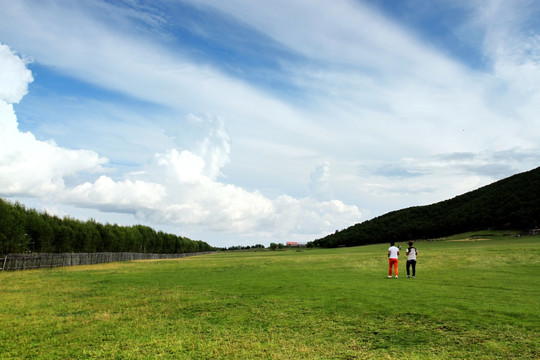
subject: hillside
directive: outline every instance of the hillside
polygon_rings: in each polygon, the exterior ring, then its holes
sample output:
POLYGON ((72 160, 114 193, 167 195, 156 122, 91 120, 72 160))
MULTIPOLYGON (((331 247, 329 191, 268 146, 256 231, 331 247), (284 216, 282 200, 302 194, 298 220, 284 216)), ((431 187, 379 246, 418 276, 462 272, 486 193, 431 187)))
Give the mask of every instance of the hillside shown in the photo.
POLYGON ((437 238, 459 233, 484 229, 520 229, 524 231, 540 226, 540 167, 533 170, 515 175, 478 189, 445 201, 429 205, 413 207, 391 212, 368 221, 357 224, 343 230, 314 241, 309 245, 324 247, 336 247, 340 245, 353 246, 394 241, 406 241, 412 239, 418 239, 437 238))

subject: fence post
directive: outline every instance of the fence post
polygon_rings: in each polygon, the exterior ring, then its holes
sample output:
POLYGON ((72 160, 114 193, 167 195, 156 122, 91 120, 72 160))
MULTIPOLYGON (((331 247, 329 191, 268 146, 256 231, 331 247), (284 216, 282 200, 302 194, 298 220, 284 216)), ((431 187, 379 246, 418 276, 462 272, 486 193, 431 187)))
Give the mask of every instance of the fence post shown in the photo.
POLYGON ((6 270, 5 269, 5 268, 7 261, 8 255, 5 255, 4 261, 3 262, 2 271, 6 270))

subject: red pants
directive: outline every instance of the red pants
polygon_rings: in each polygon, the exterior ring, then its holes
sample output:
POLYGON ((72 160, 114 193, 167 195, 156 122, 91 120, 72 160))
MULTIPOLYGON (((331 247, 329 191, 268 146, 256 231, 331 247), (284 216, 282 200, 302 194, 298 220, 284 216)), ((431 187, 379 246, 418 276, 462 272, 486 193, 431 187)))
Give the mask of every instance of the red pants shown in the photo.
POLYGON ((395 276, 398 276, 398 259, 389 259, 389 276, 393 275, 392 274, 392 266, 394 266, 395 276))

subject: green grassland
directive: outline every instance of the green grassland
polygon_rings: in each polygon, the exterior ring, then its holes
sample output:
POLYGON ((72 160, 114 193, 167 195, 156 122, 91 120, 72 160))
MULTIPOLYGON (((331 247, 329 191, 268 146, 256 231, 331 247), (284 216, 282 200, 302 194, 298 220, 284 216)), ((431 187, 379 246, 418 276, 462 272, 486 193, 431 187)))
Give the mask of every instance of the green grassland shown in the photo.
POLYGON ((0 273, 0 359, 398 359, 540 359, 540 237, 524 236, 519 238, 504 236, 473 237, 466 235, 441 241, 417 242, 419 252, 416 279, 405 278, 405 255, 400 258, 400 279, 387 279, 387 244, 351 248, 221 253, 173 260, 128 262, 66 268, 0 273))

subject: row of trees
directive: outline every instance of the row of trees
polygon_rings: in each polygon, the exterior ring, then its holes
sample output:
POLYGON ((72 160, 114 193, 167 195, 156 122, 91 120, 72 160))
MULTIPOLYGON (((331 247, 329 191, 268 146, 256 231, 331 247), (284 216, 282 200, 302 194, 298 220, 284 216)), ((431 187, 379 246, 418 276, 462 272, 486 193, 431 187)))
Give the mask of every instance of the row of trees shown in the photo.
POLYGON ((20 203, 12 203, 0 198, 0 254, 32 252, 49 252, 53 253, 68 252, 128 252, 151 253, 183 253, 211 251, 213 247, 202 241, 192 240, 188 238, 162 232, 157 232, 148 226, 138 225, 127 227, 123 226, 99 223, 93 220, 81 221, 67 217, 61 218, 31 209, 27 209, 20 203))
MULTIPOLYGON (((260 244, 256 244, 258 245, 248 246, 233 246, 226 248, 221 248, 218 250, 224 251, 245 250, 249 250, 266 249, 265 245, 260 244)), ((272 242, 269 247, 270 250, 280 250, 291 247, 290 245, 286 245, 282 243, 276 243, 272 242)), ((312 243, 308 243, 306 247, 312 247, 313 245, 312 243)))
POLYGON ((235 246, 231 246, 227 248, 219 248, 219 250, 224 251, 246 250, 257 249, 265 249, 265 246, 261 244, 255 244, 257 245, 249 246, 245 246, 239 245, 235 246))
POLYGON ((418 239, 438 238, 460 233, 488 229, 507 229, 527 231, 540 226, 540 167, 539 168, 504 179, 492 184, 445 201, 430 205, 413 207, 392 212, 356 225, 309 243, 313 246, 328 247, 336 247, 340 245, 354 246, 395 241, 404 241, 418 239))

